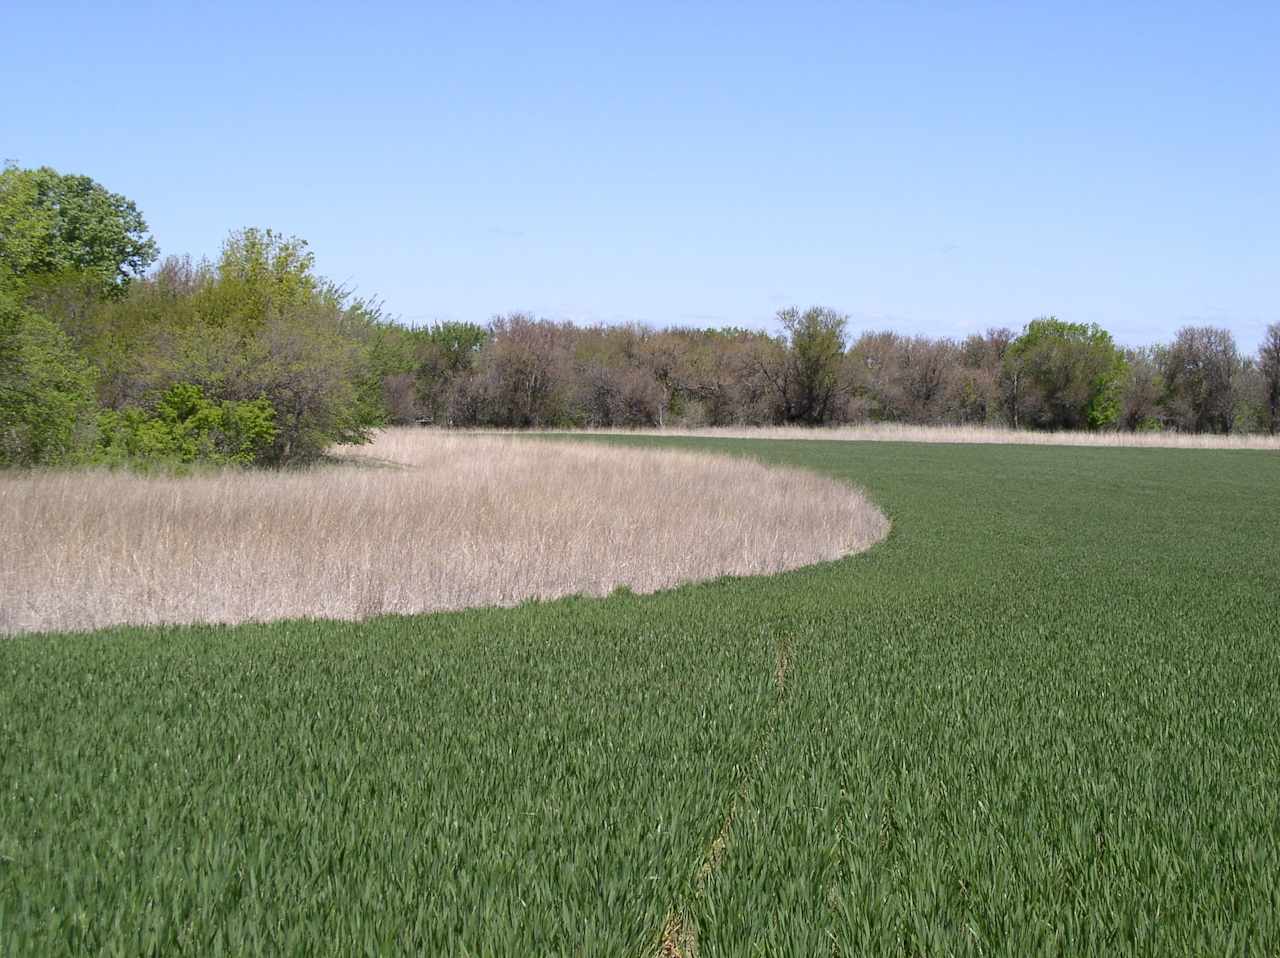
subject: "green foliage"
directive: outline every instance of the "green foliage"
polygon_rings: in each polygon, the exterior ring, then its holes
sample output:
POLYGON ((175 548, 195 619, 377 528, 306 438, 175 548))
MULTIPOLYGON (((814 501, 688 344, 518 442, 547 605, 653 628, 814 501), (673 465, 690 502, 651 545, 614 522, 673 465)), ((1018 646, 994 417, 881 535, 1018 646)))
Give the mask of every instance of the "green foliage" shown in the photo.
POLYGON ((820 470, 866 487, 895 522, 890 538, 867 554, 775 577, 720 581, 651 596, 533 603, 514 609, 348 623, 306 621, 228 628, 122 629, 95 636, 38 636, 0 642, 0 949, 2 954, 187 953, 653 954, 669 911, 696 928, 699 955, 1267 955, 1280 936, 1274 877, 1280 872, 1280 646, 1274 641, 1276 456, 1245 452, 842 443, 666 440, 662 446, 721 450, 820 470))
POLYGON ((458 322, 440 322, 417 334, 418 342, 427 344, 439 354, 441 367, 451 372, 455 372, 469 368, 473 365, 475 356, 484 346, 489 336, 484 327, 472 323, 458 322))
POLYGON ((371 326, 367 340, 370 375, 365 385, 365 394, 379 399, 387 421, 393 424, 408 424, 424 420, 443 424, 448 421, 450 400, 459 380, 470 373, 476 357, 488 337, 483 327, 468 323, 439 323, 426 328, 411 328, 388 322, 379 321, 371 326))
POLYGON ((76 352, 65 334, 44 316, 18 306, 0 292, 0 465, 27 466, 73 464, 84 456, 92 440, 94 373, 76 352))
POLYGON ((359 387, 361 402, 372 411, 379 424, 404 425, 416 421, 421 415, 416 379, 420 332, 395 323, 382 321, 376 307, 369 306, 365 333, 362 338, 367 359, 366 370, 359 387))
POLYGON ((828 309, 814 307, 801 312, 794 307, 780 311, 777 316, 787 334, 789 350, 784 364, 770 375, 783 407, 784 421, 814 425, 825 423, 832 416, 837 396, 841 389, 840 377, 846 342, 847 317, 828 309))
POLYGON ((373 305, 354 299, 312 272, 313 260, 304 241, 250 228, 230 235, 216 265, 171 259, 115 300, 97 304, 78 319, 68 319, 86 355, 100 371, 100 399, 108 409, 124 410, 181 383, 195 384, 214 403, 266 400, 274 411, 274 435, 267 449, 254 453, 257 461, 284 466, 317 458, 334 442, 364 442, 387 418, 381 395, 381 374, 411 361, 382 346, 394 336, 373 305))
POLYGON ((218 465, 249 465, 262 461, 267 455, 276 437, 275 413, 267 399, 214 402, 206 399, 200 386, 180 382, 159 397, 152 410, 130 407, 118 412, 107 410, 99 414, 99 450, 95 460, 107 464, 141 467, 201 464, 218 465))
POLYGON ((258 329, 270 319, 320 305, 338 307, 344 298, 342 290, 314 274, 314 256, 305 240, 281 234, 270 229, 246 228, 231 233, 223 244, 214 272, 216 279, 203 287, 199 308, 203 321, 212 325, 228 325, 241 330, 258 329))
POLYGON ((48 167, 30 170, 9 166, 0 171, 0 273, 22 282, 57 276, 74 275, 91 276, 102 292, 116 293, 145 271, 157 256, 157 248, 135 203, 120 195, 112 193, 87 176, 61 174, 48 167))
POLYGON ((1051 316, 1029 322, 1022 335, 1009 345, 1004 361, 1005 375, 1012 387, 1015 425, 1030 425, 1045 429, 1100 428, 1115 422, 1119 415, 1127 368, 1123 353, 1115 345, 1109 333, 1094 324, 1068 323, 1051 316))

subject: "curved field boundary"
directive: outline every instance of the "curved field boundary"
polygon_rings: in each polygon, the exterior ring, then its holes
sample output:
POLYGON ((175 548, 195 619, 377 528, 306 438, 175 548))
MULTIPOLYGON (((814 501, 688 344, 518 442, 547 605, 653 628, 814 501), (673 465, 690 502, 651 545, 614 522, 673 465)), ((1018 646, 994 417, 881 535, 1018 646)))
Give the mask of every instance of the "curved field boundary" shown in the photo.
POLYGON ((674 918, 673 948, 713 955, 1271 954, 1280 936, 1274 878, 1280 871, 1280 646, 1275 642, 1277 457, 1269 453, 610 438, 597 444, 693 447, 812 470, 870 489, 895 522, 892 539, 862 555, 769 577, 729 578, 662 592, 360 622, 310 621, 15 638, 0 647, 0 954, 254 954, 317 950, 376 953, 653 955, 674 918))
POLYGON ((408 614, 516 604, 577 594, 605 595, 621 587, 640 594, 727 575, 771 574, 859 552, 886 536, 889 522, 856 488, 813 472, 711 454, 552 443, 421 430, 396 430, 346 452, 347 463, 296 473, 228 472, 182 478, 79 472, 0 476, 0 552, 9 557, 0 573, 0 633, 90 629, 116 625, 234 623, 308 617, 356 620, 389 613, 408 614))

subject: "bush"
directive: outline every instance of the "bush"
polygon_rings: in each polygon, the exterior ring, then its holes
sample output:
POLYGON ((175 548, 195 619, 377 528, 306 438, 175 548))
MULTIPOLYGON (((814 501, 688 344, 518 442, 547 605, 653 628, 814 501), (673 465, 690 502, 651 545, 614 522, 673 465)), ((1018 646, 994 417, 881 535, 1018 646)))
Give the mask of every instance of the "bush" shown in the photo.
POLYGON ((184 383, 172 386, 157 401, 153 410, 133 407, 120 411, 103 410, 98 419, 99 441, 97 461, 111 465, 152 466, 190 465, 198 462, 213 465, 249 465, 263 461, 276 438, 275 411, 266 399, 215 402, 207 399, 199 386, 184 383))

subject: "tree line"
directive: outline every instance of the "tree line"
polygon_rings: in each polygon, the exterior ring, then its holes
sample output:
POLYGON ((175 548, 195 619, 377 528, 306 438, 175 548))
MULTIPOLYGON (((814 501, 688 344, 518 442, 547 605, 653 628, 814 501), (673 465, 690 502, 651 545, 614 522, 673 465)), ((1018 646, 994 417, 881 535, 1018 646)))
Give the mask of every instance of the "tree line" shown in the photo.
POLYGON ((1120 349, 1104 329, 1048 317, 1032 320, 1019 333, 1000 328, 958 339, 908 336, 886 330, 851 335, 846 316, 818 307, 779 312, 780 335, 745 329, 650 328, 639 325, 582 327, 514 313, 484 325, 448 324, 401 332, 418 361, 385 381, 386 407, 392 421, 497 427, 611 427, 856 424, 869 421, 920 424, 975 424, 1046 430, 1066 429, 1243 433, 1280 432, 1280 323, 1270 326, 1257 356, 1243 355, 1229 330, 1203 326, 1184 326, 1171 343, 1137 349, 1120 349))
POLYGON ((159 255, 137 206, 87 177, 8 166, 0 174, 0 465, 47 465, 89 462, 134 466, 215 463, 286 465, 314 460, 336 442, 362 442, 382 425, 420 423, 460 427, 646 427, 884 422, 1000 425, 1026 429, 1153 430, 1224 433, 1280 432, 1280 323, 1269 326, 1257 355, 1244 355, 1228 329, 1186 326, 1167 344, 1124 350, 1100 327, 1040 317, 1019 330, 997 329, 959 339, 851 331, 847 317, 824 307, 780 311, 778 335, 752 329, 578 325, 513 312, 483 324, 445 323, 412 329, 386 318, 379 306, 318 275, 306 242, 265 229, 233 231, 213 262, 159 255))

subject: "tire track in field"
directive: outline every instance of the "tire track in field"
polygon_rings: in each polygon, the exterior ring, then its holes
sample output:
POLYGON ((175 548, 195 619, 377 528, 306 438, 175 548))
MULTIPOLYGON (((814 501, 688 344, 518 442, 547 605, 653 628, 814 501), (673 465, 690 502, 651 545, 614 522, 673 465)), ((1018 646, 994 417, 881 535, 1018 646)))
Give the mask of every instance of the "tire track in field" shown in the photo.
MULTIPOLYGON (((719 867, 729 850, 733 827, 741 806, 747 800, 753 783, 765 766, 786 694, 788 677, 795 663, 795 642, 791 634, 785 634, 777 641, 774 674, 775 695, 757 742, 748 759, 740 782, 728 804, 718 832, 706 848, 693 882, 693 901, 705 897, 707 882, 719 867)), ((667 914, 656 948, 656 958, 695 958, 697 951, 697 927, 690 915, 674 906, 667 914)))

